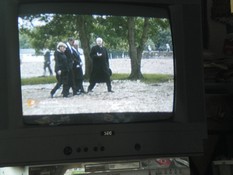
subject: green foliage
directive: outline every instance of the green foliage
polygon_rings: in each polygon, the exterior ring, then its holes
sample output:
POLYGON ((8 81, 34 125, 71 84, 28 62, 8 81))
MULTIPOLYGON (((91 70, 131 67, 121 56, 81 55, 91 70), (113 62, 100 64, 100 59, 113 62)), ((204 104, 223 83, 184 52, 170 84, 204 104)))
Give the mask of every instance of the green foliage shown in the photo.
MULTIPOLYGON (((146 83, 160 83, 170 81, 172 81, 174 77, 172 76, 174 75, 164 74, 143 74, 143 79, 139 80, 146 83)), ((113 80, 129 80, 129 74, 113 74, 112 77, 113 80)), ((134 81, 133 79, 132 81, 134 81)))
MULTIPOLYGON (((24 48, 27 41, 27 45, 33 47, 37 51, 42 50, 48 48, 52 50, 56 48, 56 44, 61 41, 66 41, 68 37, 73 37, 79 39, 80 30, 82 30, 80 25, 77 21, 83 16, 85 28, 85 32, 90 41, 88 41, 90 44, 95 43, 95 40, 98 36, 103 38, 107 48, 114 50, 121 50, 128 51, 128 43, 127 38, 128 34, 127 25, 127 17, 112 16, 90 15, 66 14, 38 14, 36 15, 24 16, 21 24, 19 29, 20 31, 20 47, 24 48), (27 40, 25 41, 25 35, 27 40)), ((149 28, 148 39, 151 39, 156 46, 157 47, 166 43, 171 44, 171 38, 166 38, 164 37, 170 29, 168 20, 154 18, 150 18, 149 23, 150 27, 149 28)), ((138 43, 140 40, 142 34, 144 21, 142 17, 136 17, 135 20, 135 27, 136 35, 135 41, 138 43)))
POLYGON ((28 35, 24 34, 20 34, 19 37, 19 41, 20 47, 21 49, 32 48, 32 45, 31 47, 29 40, 30 42, 30 37, 29 39, 28 35))
MULTIPOLYGON (((56 83, 56 79, 55 76, 44 76, 46 77, 41 76, 41 77, 23 78, 21 80, 21 85, 30 85, 43 84, 47 84, 56 83)), ((144 79, 140 80, 146 83, 155 83, 166 82, 174 79, 172 75, 164 74, 143 74, 144 79)), ((112 80, 129 80, 129 74, 113 74, 111 77, 112 80)))
POLYGON ((124 73, 120 74, 112 74, 111 79, 114 80, 127 80, 129 76, 129 74, 125 74, 124 73))
POLYGON ((160 83, 164 82, 173 81, 174 78, 173 75, 165 74, 143 74, 143 78, 144 77, 142 80, 143 82, 148 83, 160 83))
MULTIPOLYGON (((20 35, 26 35, 30 46, 36 50, 36 53, 40 53, 44 49, 55 50, 57 43, 61 41, 66 42, 68 37, 73 37, 77 40, 80 40, 84 52, 86 67, 85 73, 88 77, 90 70, 90 61, 89 57, 90 53, 90 47, 95 44, 96 37, 102 37, 105 45, 109 50, 114 52, 121 51, 128 52, 132 64, 130 77, 133 79, 142 79, 140 64, 143 52, 149 44, 152 49, 157 48, 157 49, 163 47, 167 42, 172 48, 171 33, 169 26, 169 21, 166 19, 156 18, 138 17, 128 16, 130 17, 122 16, 100 15, 90 15, 68 14, 37 14, 39 15, 24 16, 21 24, 19 30, 20 35), (36 24, 32 23, 36 21, 36 24)), ((23 37, 20 36, 20 43, 24 44, 23 37)))
POLYGON ((171 47, 172 45, 172 41, 170 29, 160 29, 159 32, 158 32, 151 38, 153 41, 155 45, 156 49, 156 50, 160 49, 164 49, 167 47, 165 46, 167 42, 171 47))
POLYGON ((39 77, 25 78, 23 78, 21 80, 21 85, 32 85, 41 84, 45 84, 56 83, 56 79, 55 76, 43 76, 39 77))

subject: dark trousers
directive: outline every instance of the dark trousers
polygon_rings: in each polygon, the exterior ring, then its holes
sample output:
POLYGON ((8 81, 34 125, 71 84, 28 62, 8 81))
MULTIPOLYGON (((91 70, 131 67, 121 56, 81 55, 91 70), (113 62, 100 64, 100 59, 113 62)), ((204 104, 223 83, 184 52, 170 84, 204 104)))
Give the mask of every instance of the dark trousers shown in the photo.
POLYGON ((71 88, 73 92, 74 96, 77 92, 77 88, 75 84, 74 75, 74 71, 71 69, 68 73, 68 93, 70 88, 71 88))
POLYGON ((60 74, 59 76, 56 72, 56 76, 57 82, 53 89, 52 88, 51 93, 52 95, 56 93, 56 92, 62 85, 62 79, 60 74))
MULTIPOLYGON (((91 91, 95 86, 97 82, 93 81, 91 81, 88 87, 88 91, 91 91)), ((112 91, 111 82, 109 79, 107 82, 106 80, 107 89, 110 93, 111 89, 112 91)))
POLYGON ((45 62, 44 67, 44 74, 46 71, 46 69, 47 67, 51 76, 53 74, 52 71, 50 64, 46 64, 45 62))
POLYGON ((70 86, 69 81, 70 76, 69 78, 69 72, 65 72, 62 77, 63 85, 63 92, 62 90, 63 94, 63 97, 67 97, 69 94, 69 90, 70 86))
POLYGON ((76 83, 77 87, 76 85, 77 89, 77 92, 85 92, 83 85, 83 80, 81 79, 79 80, 77 80, 76 83))
POLYGON ((63 84, 63 88, 62 93, 64 97, 67 97, 69 93, 69 89, 68 76, 68 72, 62 72, 61 75, 58 75, 56 72, 56 76, 57 82, 55 86, 51 91, 52 96, 54 93, 55 95, 55 93, 63 84))

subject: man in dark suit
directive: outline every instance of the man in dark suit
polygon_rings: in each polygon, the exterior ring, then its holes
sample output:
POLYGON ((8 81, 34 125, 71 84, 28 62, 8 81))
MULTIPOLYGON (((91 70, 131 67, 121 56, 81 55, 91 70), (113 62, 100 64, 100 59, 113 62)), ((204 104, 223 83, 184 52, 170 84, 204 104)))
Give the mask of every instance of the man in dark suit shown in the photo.
POLYGON ((106 83, 108 92, 113 92, 112 90, 110 76, 111 76, 111 72, 109 66, 109 59, 107 49, 103 46, 103 42, 102 38, 97 38, 96 41, 96 45, 91 48, 90 56, 92 60, 92 71, 90 77, 89 83, 90 83, 88 87, 88 92, 92 91, 92 90, 96 84, 96 83, 100 83, 104 82, 106 83))
POLYGON ((47 67, 50 74, 50 75, 54 75, 53 74, 52 70, 51 67, 50 63, 51 65, 50 55, 50 51, 48 50, 47 49, 44 55, 44 76, 46 76, 46 71, 47 67))
POLYGON ((77 89, 74 82, 74 77, 73 66, 75 58, 74 59, 74 55, 73 51, 74 52, 72 48, 74 44, 75 39, 74 41, 74 39, 70 37, 69 39, 68 37, 68 40, 66 44, 67 46, 65 53, 66 56, 68 61, 69 66, 68 79, 69 89, 72 88, 73 94, 73 95, 77 95, 77 89))
POLYGON ((72 46, 74 58, 73 69, 73 78, 77 92, 77 94, 85 93, 84 87, 83 86, 83 82, 84 78, 83 71, 82 67, 83 65, 82 61, 80 57, 80 53, 78 49, 78 45, 77 41, 75 41, 73 47, 72 46))

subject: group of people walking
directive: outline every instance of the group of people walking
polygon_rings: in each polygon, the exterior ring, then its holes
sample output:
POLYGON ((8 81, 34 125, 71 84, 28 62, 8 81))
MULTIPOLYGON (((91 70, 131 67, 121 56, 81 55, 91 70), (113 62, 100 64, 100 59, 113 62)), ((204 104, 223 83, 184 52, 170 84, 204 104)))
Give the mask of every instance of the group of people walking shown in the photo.
MULTIPOLYGON (((83 86, 83 82, 84 78, 83 74, 82 63, 78 49, 78 45, 73 38, 68 38, 68 40, 66 43, 62 42, 58 42, 57 49, 54 53, 55 65, 55 70, 57 82, 53 89, 52 89, 50 93, 51 97, 53 97, 57 90, 62 86, 62 93, 63 97, 68 97, 70 93, 71 88, 73 95, 78 95, 82 93, 86 93, 83 86)), ((96 83, 100 83, 104 82, 106 83, 108 92, 113 92, 112 90, 110 77, 111 75, 111 70, 109 67, 109 63, 107 49, 103 45, 103 40, 100 38, 96 38, 96 46, 91 48, 90 56, 92 65, 92 69, 89 81, 89 85, 86 92, 91 92, 96 84, 96 83)))

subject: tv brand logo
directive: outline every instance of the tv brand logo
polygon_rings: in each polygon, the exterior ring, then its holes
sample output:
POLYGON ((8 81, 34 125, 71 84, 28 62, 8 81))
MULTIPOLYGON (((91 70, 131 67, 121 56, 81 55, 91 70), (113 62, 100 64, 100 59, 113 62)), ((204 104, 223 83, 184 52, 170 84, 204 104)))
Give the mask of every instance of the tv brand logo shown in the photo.
POLYGON ((111 136, 115 135, 115 132, 111 130, 106 130, 108 131, 102 131, 101 134, 103 136, 111 136))

